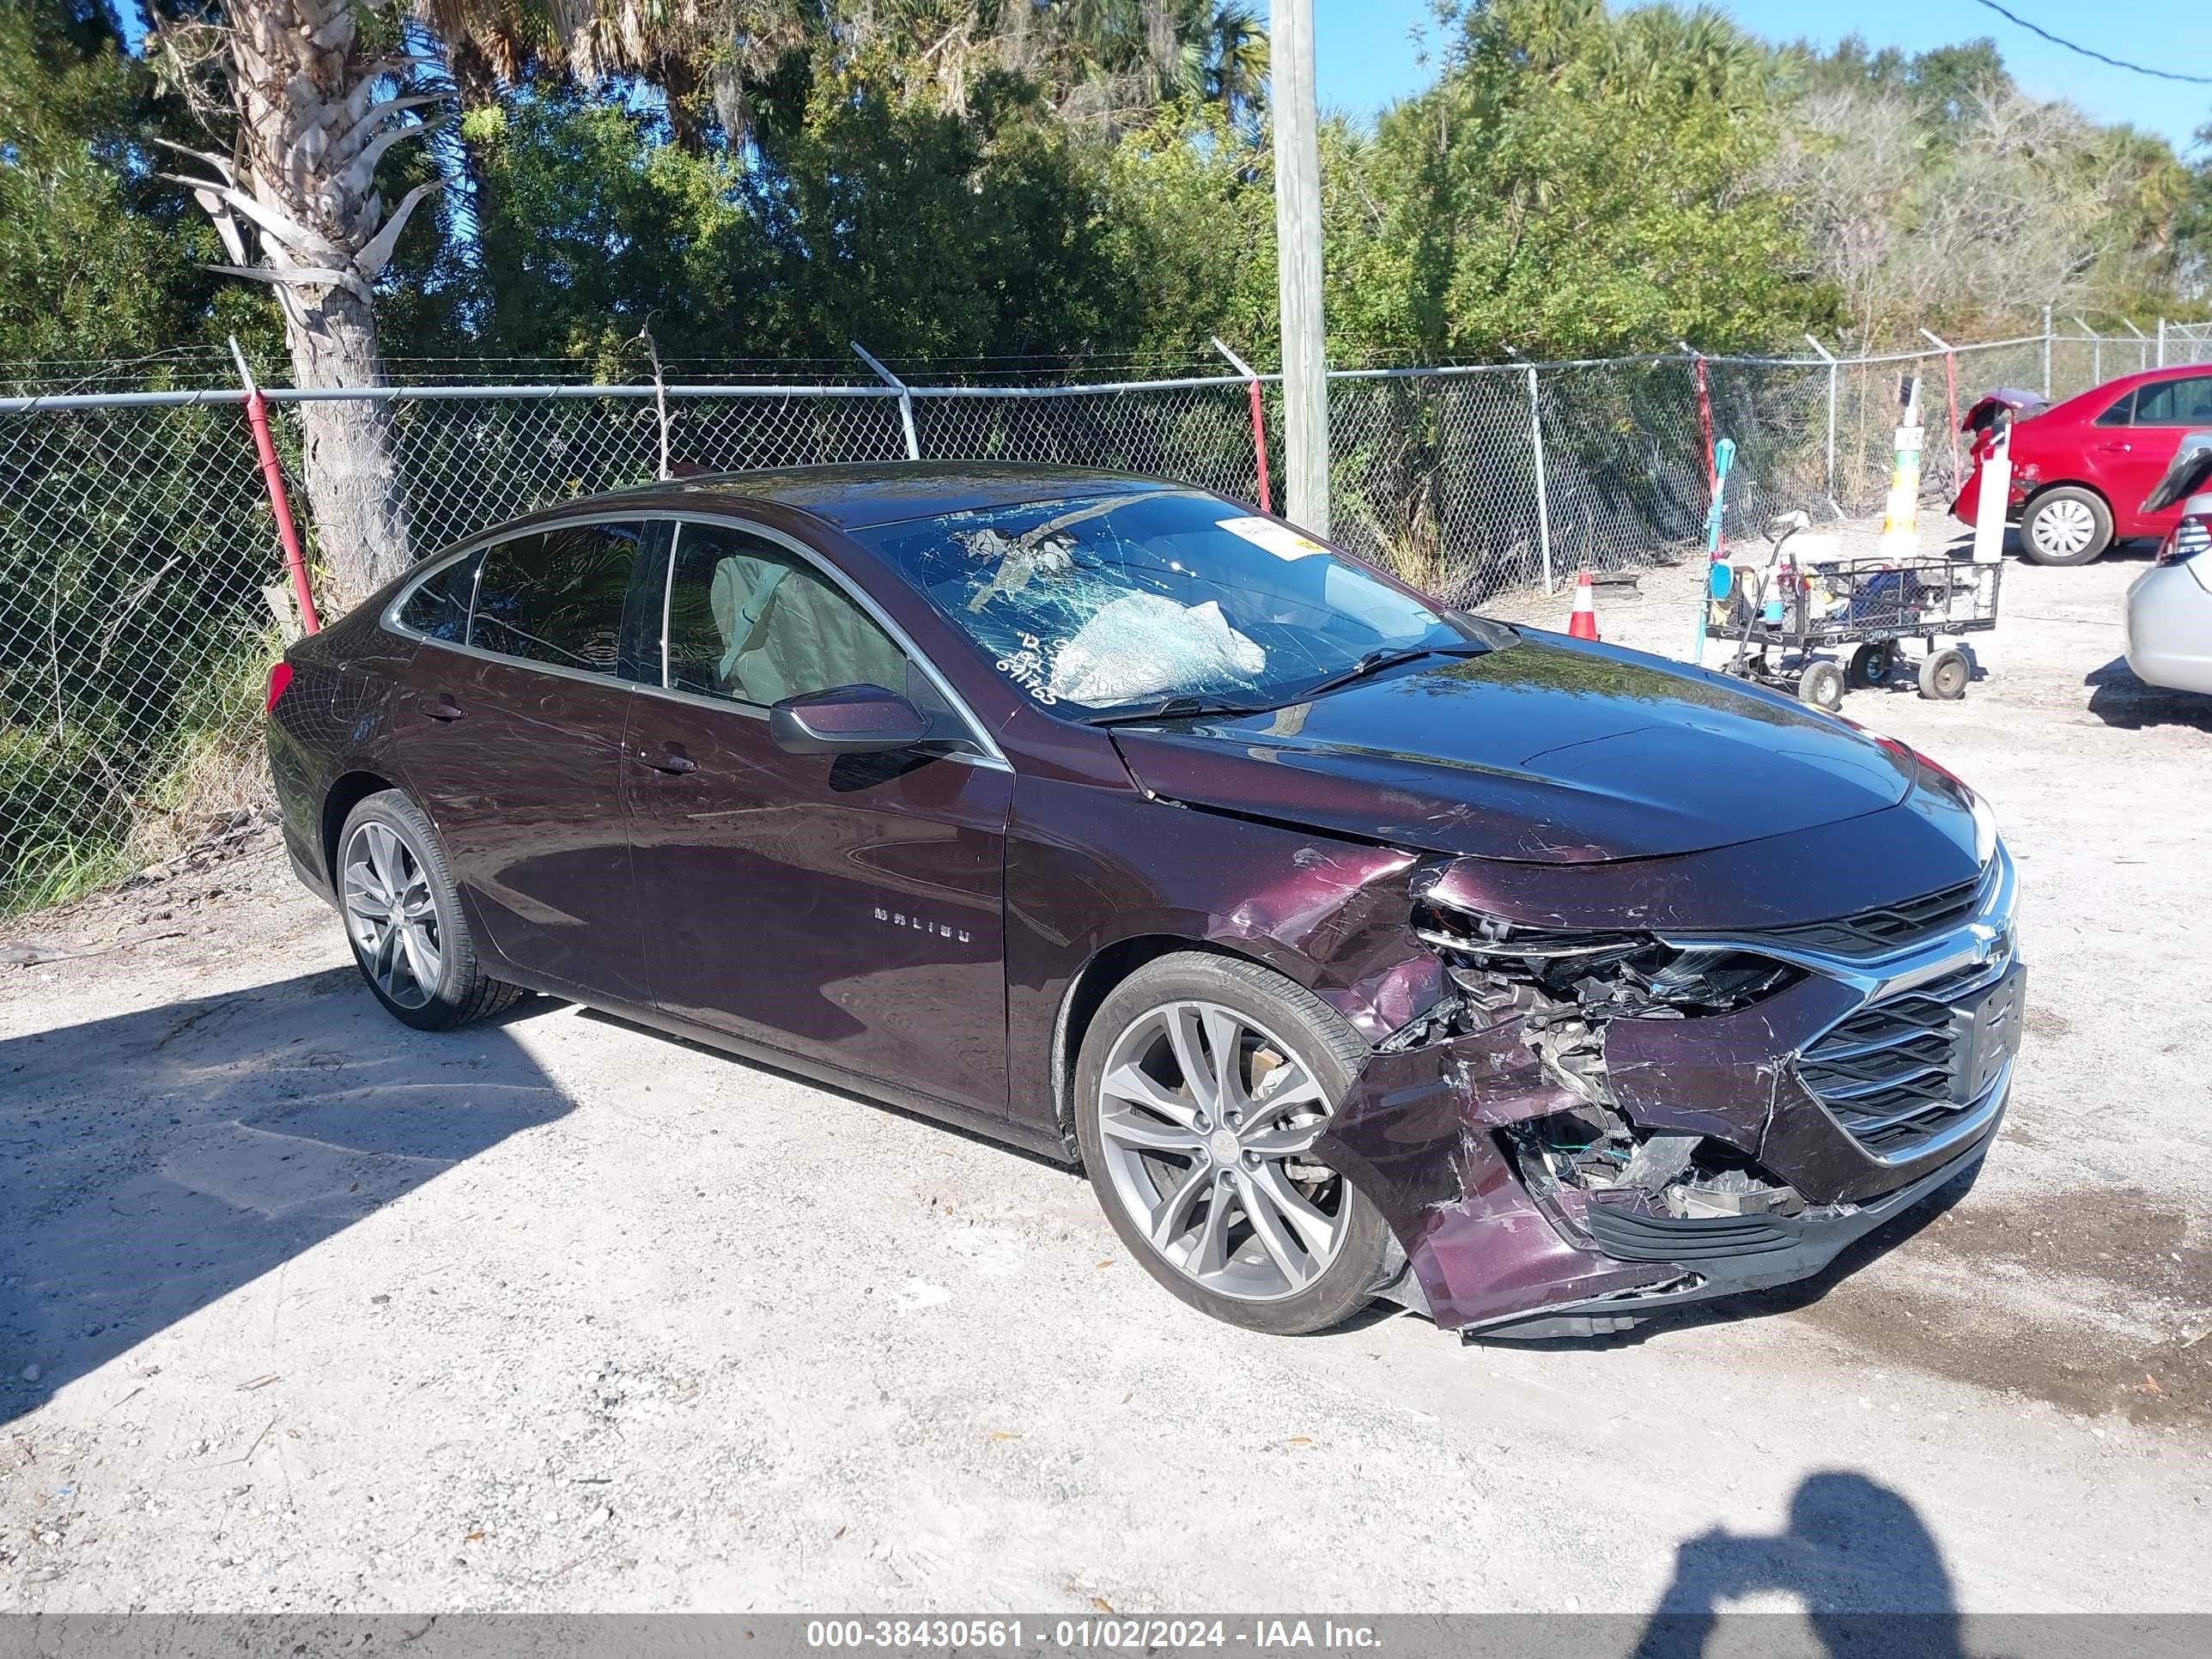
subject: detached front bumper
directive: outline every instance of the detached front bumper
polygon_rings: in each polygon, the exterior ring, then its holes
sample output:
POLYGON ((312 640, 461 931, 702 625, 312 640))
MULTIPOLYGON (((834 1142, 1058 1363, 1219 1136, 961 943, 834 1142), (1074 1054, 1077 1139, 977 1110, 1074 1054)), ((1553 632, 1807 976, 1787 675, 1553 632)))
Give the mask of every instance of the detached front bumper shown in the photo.
POLYGON ((1741 1214, 1684 1206, 1684 1174, 1585 1186, 1561 1181, 1541 1142, 1541 1126, 1587 1110, 1585 1099, 1546 1066, 1521 1020, 1374 1057, 1316 1150, 1382 1209, 1407 1257, 1402 1295, 1445 1328, 1528 1337, 1623 1329, 1663 1309, 1788 1283, 1819 1273, 1854 1242, 1975 1169, 1993 1140, 2008 1099, 2024 1002, 2024 971, 2013 955, 2013 870, 2001 846, 1972 910, 1936 938, 1875 957, 1797 951, 1803 975, 1781 993, 1732 1013, 1704 1018, 1615 1019, 1606 1030, 1603 1060, 1613 1106, 1644 1144, 1732 1169, 1705 1191, 1748 1194, 1741 1214))
POLYGON ((1786 1217, 1668 1219, 1629 1218, 1605 1237, 1605 1249, 1663 1259, 1676 1274, 1656 1283, 1643 1282, 1547 1308, 1535 1315, 1510 1315, 1462 1330, 1521 1340, 1599 1334, 1628 1329, 1655 1313, 1692 1304, 1782 1285, 1816 1275, 1859 1239, 1950 1186, 1977 1173, 1995 1133, 1996 1119, 1986 1133, 1965 1153, 1898 1190, 1867 1203, 1786 1217))

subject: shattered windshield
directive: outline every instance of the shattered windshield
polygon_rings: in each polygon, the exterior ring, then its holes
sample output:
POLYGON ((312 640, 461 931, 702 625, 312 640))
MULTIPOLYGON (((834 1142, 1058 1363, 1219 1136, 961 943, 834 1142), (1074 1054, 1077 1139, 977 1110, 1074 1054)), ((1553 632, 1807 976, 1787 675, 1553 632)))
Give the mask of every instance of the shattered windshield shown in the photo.
POLYGON ((1466 648, 1468 640, 1441 612, 1389 586, 1362 567, 1282 526, 1195 491, 1167 491, 1000 507, 857 532, 857 538, 898 567, 943 613, 980 646, 1010 684, 1037 704, 1084 717, 1185 699, 1206 708, 1277 707, 1387 651, 1466 648))

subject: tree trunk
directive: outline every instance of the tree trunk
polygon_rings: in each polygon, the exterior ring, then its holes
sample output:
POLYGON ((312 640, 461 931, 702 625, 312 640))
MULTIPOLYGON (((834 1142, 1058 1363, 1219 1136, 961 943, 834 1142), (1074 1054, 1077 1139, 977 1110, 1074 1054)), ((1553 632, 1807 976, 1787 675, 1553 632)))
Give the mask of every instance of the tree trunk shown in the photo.
MULTIPOLYGON (((297 405, 303 434, 305 485, 311 508, 318 551, 334 611, 349 608, 412 562, 404 501, 390 441, 390 405, 379 398, 304 402, 297 405)), ((371 308, 349 290, 331 288, 288 309, 287 331, 297 386, 309 387, 374 388, 385 383, 371 308)))
MULTIPOLYGON (((369 389, 384 383, 370 286, 388 260, 407 217, 433 185, 417 186, 387 216, 374 182, 379 162, 394 143, 429 130, 406 112, 442 100, 434 94, 379 96, 424 59, 370 53, 361 40, 354 0, 225 0, 227 88, 239 119, 233 156, 188 151, 214 176, 179 177, 213 219, 234 263, 216 269, 272 285, 283 314, 295 380, 304 389, 369 389)), ((349 607, 410 562, 405 514, 392 456, 388 408, 371 399, 301 404, 307 512, 334 611, 349 607)))

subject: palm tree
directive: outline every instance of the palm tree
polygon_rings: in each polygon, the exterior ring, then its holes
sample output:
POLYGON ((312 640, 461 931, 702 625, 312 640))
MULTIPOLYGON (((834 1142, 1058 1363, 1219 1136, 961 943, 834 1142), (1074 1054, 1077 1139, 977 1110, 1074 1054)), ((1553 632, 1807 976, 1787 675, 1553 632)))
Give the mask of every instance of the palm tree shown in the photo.
MULTIPOLYGON (((431 132, 450 116, 423 117, 452 93, 423 82, 423 71, 445 70, 478 96, 545 62, 592 84, 630 73, 653 75, 668 88, 706 86, 726 128, 742 143, 747 116, 744 89, 798 40, 817 7, 764 0, 602 0, 583 6, 546 7, 534 0, 415 0, 414 26, 373 0, 218 0, 171 14, 152 31, 152 46, 211 130, 230 134, 229 151, 184 149, 192 171, 163 175, 185 185, 213 219, 231 260, 218 270, 272 286, 283 317, 295 383, 303 388, 367 390, 384 384, 372 292, 411 215, 441 179, 410 189, 389 211, 377 182, 380 165, 394 147, 431 132)), ((334 600, 348 605, 407 566, 412 556, 384 404, 361 398, 301 404, 306 484, 334 600)), ((671 100, 679 133, 696 100, 671 100)))
POLYGON ((1221 105, 1224 112, 1232 119, 1254 118, 1262 106, 1271 64, 1268 40, 1264 25, 1248 5, 1232 0, 1212 8, 1202 33, 1185 48, 1198 54, 1197 67, 1207 100, 1221 105))
MULTIPOLYGON (((214 222, 232 263, 216 269, 272 286, 283 313, 296 385, 307 388, 370 388, 383 383, 371 292, 410 217, 437 181, 416 185, 389 212, 375 181, 380 162, 394 146, 434 130, 415 113, 442 98, 399 87, 430 60, 405 52, 380 50, 365 39, 351 0, 223 0, 212 15, 169 20, 155 33, 155 46, 212 127, 233 131, 231 154, 182 149, 197 170, 165 175, 187 186, 214 222)), ((336 601, 349 605, 410 562, 404 509, 392 464, 385 408, 375 401, 348 399, 301 404, 307 486, 336 601)))
MULTIPOLYGON (((372 296, 410 217, 442 179, 415 185, 388 210, 377 176, 386 155, 449 120, 454 87, 470 101, 549 70, 590 86, 635 76, 665 91, 678 142, 699 145, 709 107, 733 148, 748 139, 753 93, 794 51, 814 50, 835 64, 878 49, 950 108, 964 108, 970 76, 997 68, 1035 79, 1067 116, 1102 115, 1109 127, 1166 94, 1212 99, 1246 114, 1255 109, 1266 64, 1266 35, 1243 0, 159 0, 152 46, 212 131, 228 134, 228 148, 184 150, 193 169, 174 174, 213 218, 231 260, 219 270, 272 287, 283 313, 296 385, 307 389, 373 390, 385 383, 372 296)), ((412 557, 385 405, 371 398, 303 402, 306 484, 334 600, 348 605, 405 568, 412 557)))

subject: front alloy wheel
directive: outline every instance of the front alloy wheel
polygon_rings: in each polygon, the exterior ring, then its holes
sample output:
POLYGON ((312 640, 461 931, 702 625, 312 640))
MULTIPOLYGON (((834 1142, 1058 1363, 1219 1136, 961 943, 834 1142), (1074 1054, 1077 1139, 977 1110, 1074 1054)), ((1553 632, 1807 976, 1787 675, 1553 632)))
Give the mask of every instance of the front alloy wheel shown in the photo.
POLYGON ((1084 1044, 1078 1129, 1086 1166, 1115 1228, 1155 1277, 1188 1303, 1231 1322, 1285 1334, 1325 1328, 1362 1306, 1377 1284, 1386 1242, 1380 1218, 1348 1181, 1315 1155, 1332 1111, 1366 1056, 1366 1046, 1330 1009, 1298 987, 1247 961, 1193 955, 1163 957, 1135 975, 1102 1005, 1084 1044))
POLYGON ((1328 1115, 1318 1083, 1276 1036, 1218 1003, 1179 1000, 1151 1010, 1124 1030, 1107 1060, 1099 1121, 1113 1189, 1161 1255, 1203 1289, 1243 1300, 1268 1301, 1292 1295, 1310 1285, 1334 1262, 1342 1243, 1346 1218, 1343 1180, 1309 1156, 1328 1115))

